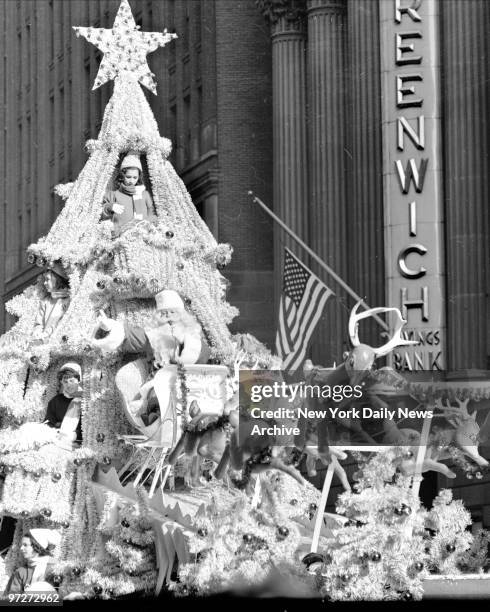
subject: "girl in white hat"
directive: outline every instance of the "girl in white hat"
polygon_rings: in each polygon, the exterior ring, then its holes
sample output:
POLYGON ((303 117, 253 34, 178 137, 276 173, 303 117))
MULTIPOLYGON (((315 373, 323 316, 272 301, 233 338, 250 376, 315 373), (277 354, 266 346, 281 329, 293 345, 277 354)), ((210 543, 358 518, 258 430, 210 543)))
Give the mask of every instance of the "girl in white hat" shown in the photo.
POLYGON ((111 219, 114 225, 114 234, 118 235, 128 228, 128 224, 144 220, 156 223, 156 218, 153 201, 149 193, 145 189, 142 179, 142 166, 139 156, 135 153, 130 152, 121 162, 119 173, 116 183, 118 189, 107 191, 104 198, 104 206, 102 219, 111 219))
POLYGON ((58 531, 51 529, 30 529, 23 537, 21 541, 20 550, 23 560, 23 564, 16 569, 11 576, 3 595, 27 592, 30 590, 38 592, 55 591, 53 587, 45 581, 46 577, 49 573, 49 566, 53 561, 52 553, 55 547, 60 543, 61 537, 58 531))

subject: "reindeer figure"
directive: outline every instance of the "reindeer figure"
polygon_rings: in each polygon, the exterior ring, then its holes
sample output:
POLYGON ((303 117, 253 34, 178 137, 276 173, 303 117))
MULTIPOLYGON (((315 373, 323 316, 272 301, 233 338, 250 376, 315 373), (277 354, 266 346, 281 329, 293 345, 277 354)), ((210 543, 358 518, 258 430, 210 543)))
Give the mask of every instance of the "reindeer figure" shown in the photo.
MULTIPOLYGON (((349 384, 353 386, 361 384, 372 369, 376 359, 386 356, 395 348, 399 346, 405 346, 417 344, 419 342, 406 340, 401 337, 401 331, 406 322, 397 308, 380 307, 369 309, 364 312, 357 313, 361 300, 351 310, 348 327, 350 340, 353 348, 348 352, 344 354, 344 362, 334 370, 313 370, 310 379, 311 384, 321 386, 327 385, 329 386, 349 384), (391 339, 381 347, 375 348, 360 342, 358 332, 359 322, 363 319, 370 317, 376 314, 394 312, 396 316, 395 328, 391 339)), ((327 421, 321 418, 318 422, 318 454, 329 460, 327 421)), ((370 444, 377 444, 362 428, 360 422, 350 419, 335 419, 340 423, 358 434, 362 440, 370 444)), ((306 405, 313 410, 320 410, 319 400, 315 398, 309 398, 306 405)), ((377 403, 378 399, 374 394, 370 398, 373 403, 377 403)), ((344 402, 340 402, 339 409, 343 406, 344 402)))
MULTIPOLYGON (((422 467, 422 472, 431 471, 439 472, 449 478, 455 478, 456 474, 439 460, 452 458, 446 447, 452 444, 482 468, 488 467, 489 462, 478 453, 478 444, 489 439, 490 435, 490 413, 481 428, 476 421, 476 410, 470 415, 467 408, 469 399, 463 400, 456 399, 458 407, 452 406, 448 400, 444 406, 441 399, 435 400, 435 407, 443 413, 435 416, 445 418, 453 428, 446 428, 430 436, 429 443, 422 467)), ((393 421, 385 420, 383 427, 385 433, 384 442, 393 445, 407 445, 407 458, 402 460, 398 466, 401 472, 407 475, 415 475, 415 459, 420 441, 420 433, 414 429, 401 428, 393 421)))
POLYGON ((479 466, 483 468, 488 466, 489 462, 478 453, 478 445, 488 439, 490 434, 490 414, 486 419, 484 424, 481 429, 476 421, 477 410, 470 415, 467 407, 469 402, 469 398, 463 400, 455 399, 459 407, 455 407, 447 400, 444 406, 439 398, 436 402, 436 406, 454 429, 444 431, 448 437, 448 443, 452 443, 479 466))

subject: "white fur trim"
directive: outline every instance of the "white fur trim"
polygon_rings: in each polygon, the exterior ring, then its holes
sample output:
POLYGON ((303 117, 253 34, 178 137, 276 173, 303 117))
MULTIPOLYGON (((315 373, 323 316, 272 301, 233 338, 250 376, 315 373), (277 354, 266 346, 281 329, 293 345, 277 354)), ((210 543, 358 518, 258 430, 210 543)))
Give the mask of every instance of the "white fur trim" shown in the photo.
POLYGON ((155 298, 157 310, 170 309, 185 309, 184 303, 182 299, 176 291, 170 290, 164 290, 156 294, 155 298))
POLYGON ((97 347, 106 352, 110 352, 114 351, 120 347, 124 341, 125 338, 124 327, 123 323, 115 320, 108 319, 110 322, 110 327, 108 335, 106 337, 99 339, 93 339, 92 342, 93 346, 97 347))
POLYGON ((122 170, 126 168, 133 167, 137 168, 141 171, 142 171, 142 167, 139 156, 133 154, 129 154, 122 160, 120 168, 122 170))
POLYGON ((81 380, 82 376, 82 372, 81 368, 79 364, 75 362, 67 362, 63 364, 59 370, 59 372, 64 371, 62 370, 70 369, 78 373, 78 374, 81 380))

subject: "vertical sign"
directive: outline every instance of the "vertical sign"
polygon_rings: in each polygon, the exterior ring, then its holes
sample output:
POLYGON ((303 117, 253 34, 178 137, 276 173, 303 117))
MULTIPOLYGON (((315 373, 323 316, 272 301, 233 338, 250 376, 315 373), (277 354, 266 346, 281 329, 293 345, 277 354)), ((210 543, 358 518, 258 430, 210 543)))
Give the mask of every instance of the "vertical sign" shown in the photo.
POLYGON ((399 307, 406 321, 405 338, 419 341, 418 345, 400 348, 394 353, 392 365, 399 370, 436 370, 445 368, 445 320, 442 191, 441 169, 442 165, 439 86, 438 0, 379 0, 381 37, 382 107, 385 253, 387 288, 387 305, 399 307))

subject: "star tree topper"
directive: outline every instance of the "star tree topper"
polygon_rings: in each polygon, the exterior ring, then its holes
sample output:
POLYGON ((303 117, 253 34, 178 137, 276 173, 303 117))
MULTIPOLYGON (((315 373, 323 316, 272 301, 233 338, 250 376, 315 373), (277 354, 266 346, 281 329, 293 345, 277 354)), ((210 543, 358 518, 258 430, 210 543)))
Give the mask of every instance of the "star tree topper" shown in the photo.
POLYGON ((154 79, 154 75, 150 70, 146 59, 147 54, 166 44, 178 36, 166 30, 162 33, 154 32, 141 32, 135 22, 128 0, 122 0, 112 29, 73 26, 77 36, 82 35, 88 41, 96 46, 104 53, 94 85, 93 90, 124 72, 131 72, 136 76, 138 81, 156 95, 156 85, 154 79))

